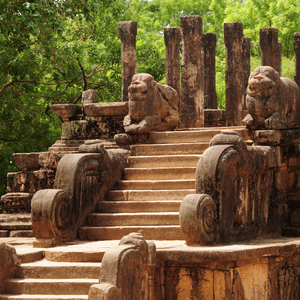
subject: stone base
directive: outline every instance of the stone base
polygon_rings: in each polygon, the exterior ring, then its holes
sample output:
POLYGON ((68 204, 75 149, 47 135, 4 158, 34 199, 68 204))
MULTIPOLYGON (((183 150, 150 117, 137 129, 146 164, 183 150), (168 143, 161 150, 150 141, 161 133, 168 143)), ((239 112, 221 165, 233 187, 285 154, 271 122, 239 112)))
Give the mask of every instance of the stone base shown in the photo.
POLYGON ((48 150, 51 152, 61 153, 61 157, 62 156, 65 154, 78 152, 78 147, 83 144, 87 140, 57 140, 48 150))
POLYGON ((31 210, 31 200, 33 196, 33 193, 23 193, 19 192, 21 193, 8 193, 2 196, 0 202, 0 204, 3 208, 5 213, 21 213, 21 212, 25 213, 29 213, 31 210))
POLYGON ((300 299, 300 286, 299 282, 300 276, 300 239, 282 238, 275 240, 256 241, 231 245, 208 247, 202 247, 195 245, 190 246, 186 245, 174 248, 158 250, 157 257, 156 282, 157 282, 155 299, 224 299, 263 299, 267 300, 282 299, 300 299))
MULTIPOLYGON (((63 155, 71 153, 78 153, 78 149, 80 145, 82 145, 87 141, 85 140, 57 140, 48 150, 51 152, 55 152, 62 157, 63 155)), ((101 142, 103 145, 105 149, 119 148, 113 138, 109 138, 111 139, 97 139, 97 141, 101 142)))
POLYGON ((53 188, 54 181, 55 177, 55 170, 51 170, 47 170, 27 171, 16 172, 12 173, 8 173, 7 178, 7 192, 11 194, 10 198, 15 198, 21 195, 26 196, 23 194, 28 193, 33 194, 40 189, 44 189, 53 188))

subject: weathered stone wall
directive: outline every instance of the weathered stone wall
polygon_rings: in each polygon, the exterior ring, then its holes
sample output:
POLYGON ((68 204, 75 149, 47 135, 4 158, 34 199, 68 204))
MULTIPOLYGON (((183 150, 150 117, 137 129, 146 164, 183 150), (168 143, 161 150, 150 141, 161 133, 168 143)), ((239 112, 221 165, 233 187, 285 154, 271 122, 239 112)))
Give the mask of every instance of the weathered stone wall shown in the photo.
POLYGON ((185 300, 211 300, 216 299, 237 300, 272 300, 287 299, 294 300, 299 299, 300 295, 299 283, 300 277, 300 258, 299 245, 284 245, 285 241, 274 242, 265 249, 262 241, 255 250, 255 244, 249 245, 226 246, 209 249, 202 248, 195 245, 189 248, 185 246, 180 249, 162 250, 157 252, 156 287, 156 295, 155 299, 174 300, 184 299, 185 300), (285 247, 284 251, 281 250, 285 247))
POLYGON ((273 201, 275 200, 273 195, 271 199, 272 200, 271 205, 274 207, 278 206, 278 202, 279 200, 283 205, 281 206, 280 213, 284 216, 285 214, 285 222, 282 226, 282 234, 286 236, 300 236, 300 156, 299 148, 300 138, 300 131, 296 129, 294 130, 287 130, 283 131, 271 130, 266 130, 256 131, 253 138, 256 144, 266 144, 276 146, 280 149, 280 157, 278 166, 274 171, 274 187, 277 187, 274 191, 278 201, 273 201), (278 147, 279 143, 282 147, 278 147))

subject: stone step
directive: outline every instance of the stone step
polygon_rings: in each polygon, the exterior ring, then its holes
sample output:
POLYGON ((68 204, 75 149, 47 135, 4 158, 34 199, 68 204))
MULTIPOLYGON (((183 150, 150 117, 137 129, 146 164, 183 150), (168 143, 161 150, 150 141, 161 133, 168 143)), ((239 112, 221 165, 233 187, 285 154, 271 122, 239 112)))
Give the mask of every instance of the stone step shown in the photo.
POLYGON ((40 294, 47 295, 88 295, 88 292, 91 285, 99 283, 99 279, 88 279, 84 278, 76 279, 31 279, 11 279, 7 281, 5 285, 6 293, 11 294, 23 294, 36 295, 40 294))
POLYGON ((179 225, 179 212, 149 212, 147 213, 93 213, 88 216, 88 226, 148 226, 152 226, 173 225, 179 225))
POLYGON ((30 230, 32 229, 31 222, 3 222, 1 223, 0 224, 0 229, 3 230, 30 230))
POLYGON ((217 134, 221 133, 222 130, 227 130, 229 129, 237 131, 242 137, 245 135, 246 130, 244 126, 240 126, 236 127, 205 127, 200 129, 184 130, 173 131, 155 132, 151 132, 149 138, 146 142, 153 144, 158 143, 162 144, 167 143, 190 143, 205 142, 209 142, 217 134))
POLYGON ((193 154, 195 155, 170 155, 148 156, 132 156, 128 157, 129 167, 134 168, 146 168, 151 167, 149 168, 160 167, 195 167, 197 164, 202 155, 198 154, 193 154))
POLYGON ((0 214, 0 224, 2 223, 6 223, 21 222, 30 223, 31 221, 31 214, 29 213, 21 214, 23 213, 15 213, 11 214, 0 214))
POLYGON ((179 189, 177 190, 113 190, 109 192, 108 196, 108 200, 121 201, 147 201, 168 200, 183 200, 184 197, 189 194, 195 194, 195 189, 179 189))
POLYGON ((101 213, 122 213, 145 212, 178 212, 182 200, 175 200, 173 201, 100 201, 97 207, 97 211, 101 213))
POLYGON ((16 277, 20 279, 28 278, 41 279, 60 279, 83 278, 96 279, 100 277, 100 271, 101 263, 89 263, 67 262, 54 262, 43 259, 43 260, 30 263, 24 263, 19 265, 17 269, 16 277))
POLYGON ((168 226, 121 226, 99 227, 92 227, 84 226, 79 229, 79 236, 81 240, 93 240, 97 241, 104 240, 120 240, 123 236, 127 235, 132 232, 139 232, 143 235, 146 240, 184 240, 183 234, 179 225, 170 225, 168 226))
POLYGON ((127 180, 182 180, 191 179, 195 180, 196 167, 173 167, 171 168, 125 168, 124 173, 124 179, 127 180))
POLYGON ((117 188, 121 190, 166 190, 171 189, 169 190, 176 189, 191 189, 195 188, 195 179, 189 179, 185 180, 123 180, 119 181, 117 188))
POLYGON ((141 156, 162 155, 171 155, 194 154, 201 154, 209 147, 209 143, 207 142, 200 142, 196 143, 191 143, 157 144, 139 144, 130 146, 132 156, 141 156))
POLYGON ((4 295, 0 295, 0 300, 8 300, 12 299, 23 300, 51 300, 49 299, 58 300, 88 300, 88 295, 10 295, 6 294, 4 295))

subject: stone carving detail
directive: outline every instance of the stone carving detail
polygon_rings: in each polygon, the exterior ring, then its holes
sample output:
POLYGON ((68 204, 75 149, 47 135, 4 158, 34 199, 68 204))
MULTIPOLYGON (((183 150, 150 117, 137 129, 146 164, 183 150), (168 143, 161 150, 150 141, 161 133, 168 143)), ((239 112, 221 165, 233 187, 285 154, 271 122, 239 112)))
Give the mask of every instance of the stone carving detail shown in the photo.
POLYGON ((258 236, 269 236, 279 233, 280 221, 285 217, 280 213, 285 211, 285 198, 277 194, 274 179, 279 171, 280 157, 280 148, 270 146, 247 146, 237 132, 225 129, 221 134, 216 135, 211 141, 210 146, 204 153, 198 163, 196 171, 196 195, 186 195, 181 205, 180 212, 180 222, 182 230, 188 243, 208 244, 213 242, 222 243, 256 238, 258 236))
POLYGON ((252 72, 249 78, 247 91, 246 104, 249 113, 243 121, 245 122, 247 126, 255 128, 276 129, 296 128, 300 126, 300 120, 299 116, 300 112, 300 89, 296 83, 288 78, 282 77, 271 67, 267 66, 260 66, 252 72))
POLYGON ((140 233, 130 233, 129 235, 122 238, 118 247, 105 252, 101 266, 100 283, 91 286, 88 298, 90 300, 100 300, 98 299, 113 300, 117 299, 124 300, 155 300, 154 277, 154 271, 156 263, 156 248, 154 243, 147 243, 140 233))
POLYGON ((18 255, 17 257, 16 249, 13 247, 4 243, 0 243, 0 294, 4 294, 5 292, 5 282, 6 280, 12 278, 10 279, 15 278, 15 277, 17 270, 17 265, 19 262, 18 255))
POLYGON ((109 189, 113 188, 116 182, 121 179, 123 170, 126 165, 128 155, 128 151, 120 149, 105 150, 103 146, 95 141, 94 141, 81 149, 91 153, 69 154, 62 157, 58 164, 54 185, 54 189, 39 190, 34 196, 32 200, 32 227, 37 240, 36 245, 44 247, 72 240, 76 238, 78 228, 84 224, 86 217, 90 212, 94 211, 98 201, 103 200, 109 189))
POLYGON ((151 131, 159 131, 174 130, 180 121, 179 117, 178 108, 179 97, 177 92, 171 87, 166 85, 162 85, 156 82, 150 74, 142 73, 133 76, 131 84, 128 89, 129 91, 129 113, 124 119, 123 125, 124 123, 125 134, 120 134, 115 136, 115 140, 120 144, 128 144, 137 141, 139 136, 147 134, 151 131))
POLYGON ((205 194, 192 194, 186 196, 180 207, 180 225, 185 238, 187 244, 196 242, 205 244, 213 242, 216 238, 215 233, 216 233, 215 226, 216 210, 216 206, 212 198, 205 194))

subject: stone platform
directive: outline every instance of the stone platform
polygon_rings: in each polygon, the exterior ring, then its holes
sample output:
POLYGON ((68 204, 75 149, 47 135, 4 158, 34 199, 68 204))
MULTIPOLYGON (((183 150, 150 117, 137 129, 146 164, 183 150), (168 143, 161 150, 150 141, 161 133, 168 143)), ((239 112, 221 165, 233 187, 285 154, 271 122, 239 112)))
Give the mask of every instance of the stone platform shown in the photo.
MULTIPOLYGON (((154 241, 156 248, 155 283, 156 299, 292 299, 299 299, 300 257, 300 238, 279 238, 277 239, 259 240, 229 245, 201 246, 195 245, 186 245, 184 241, 154 241)), ((83 280, 89 274, 92 279, 86 278, 88 284, 93 284, 98 281, 96 274, 100 272, 102 257, 107 250, 118 247, 119 240, 103 241, 81 241, 77 240, 66 245, 49 248, 32 248, 34 238, 17 238, 9 237, 0 239, 0 241, 15 247, 21 263, 18 267, 17 275, 22 277, 10 281, 7 286, 12 289, 16 288, 19 292, 30 293, 34 288, 29 286, 32 281, 41 282, 45 279, 45 287, 50 281, 57 282, 70 281, 69 273, 76 274, 83 280), (96 270, 90 273, 91 268, 96 270), (65 275, 67 279, 62 279, 65 275)), ((17 299, 16 296, 0 295, 0 299, 17 299)), ((86 295, 78 299, 88 299, 86 295)), ((29 294, 26 298, 23 299, 32 299, 29 294)), ((73 278, 74 283, 74 289, 77 281, 73 278)), ((61 292, 66 291, 61 287, 61 292)), ((45 289, 40 293, 46 293, 45 289)))

